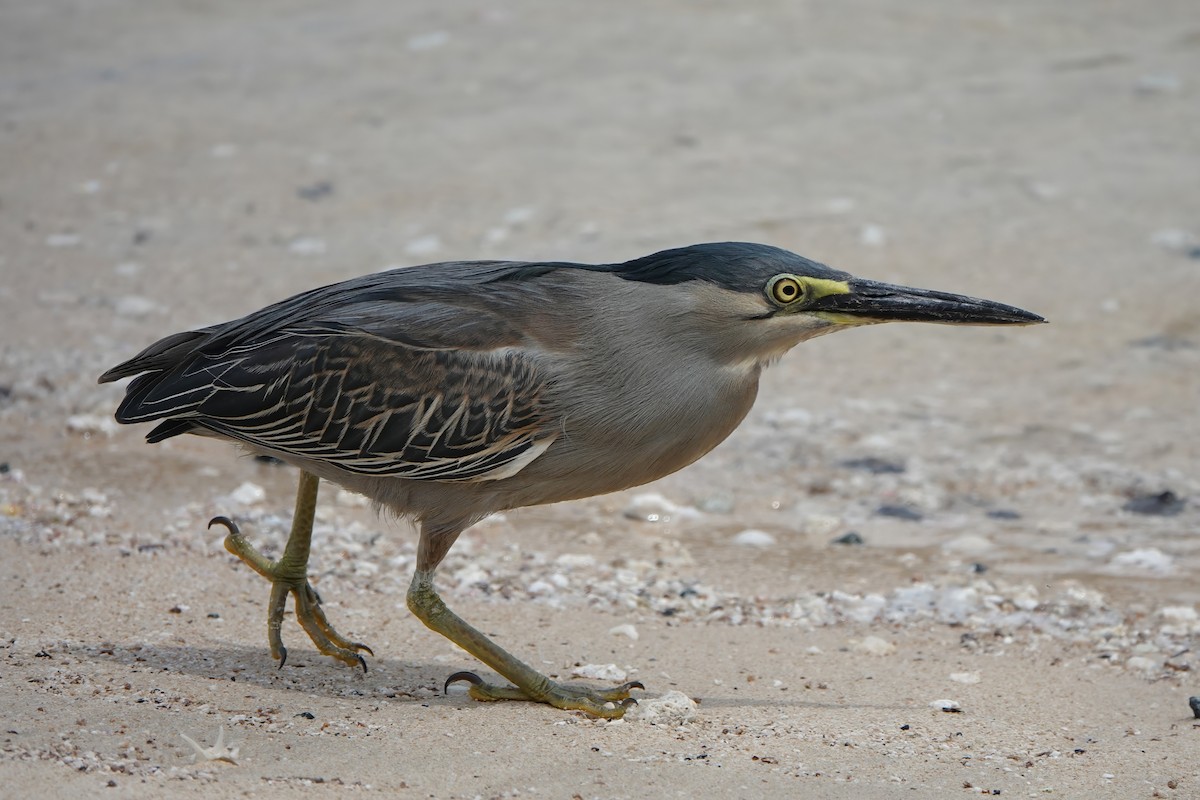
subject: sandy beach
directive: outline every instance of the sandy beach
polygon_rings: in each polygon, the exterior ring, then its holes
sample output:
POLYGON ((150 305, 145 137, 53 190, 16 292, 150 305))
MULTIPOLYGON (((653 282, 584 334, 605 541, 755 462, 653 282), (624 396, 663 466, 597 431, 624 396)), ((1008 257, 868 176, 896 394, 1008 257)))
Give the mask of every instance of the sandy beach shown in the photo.
POLYGON ((143 3, 111 1, 7 4, 0 13, 0 793, 7 797, 793 798, 1200 797, 1200 721, 1188 705, 1200 692, 1200 147, 1200 22, 1193 4, 883 2, 558 4, 545 2, 143 3), (266 649, 267 583, 226 552, 208 519, 226 513, 269 552, 279 553, 288 530, 297 473, 219 442, 184 436, 150 447, 144 426, 119 427, 112 418, 123 385, 96 385, 97 375, 165 334, 231 319, 311 287, 395 266, 464 258, 614 262, 697 241, 769 242, 863 277, 990 298, 1042 313, 1052 324, 1013 330, 889 324, 803 343, 767 373, 750 418, 707 458, 659 482, 623 493, 497 515, 466 532, 437 574, 446 602, 510 650, 562 680, 642 681, 638 708, 615 723, 528 703, 480 703, 441 683, 456 670, 486 670, 413 617, 404 602, 415 559, 415 530, 333 485, 323 485, 309 571, 334 625, 374 648, 366 675, 319 655, 289 612, 283 628, 289 662, 279 670, 266 649))

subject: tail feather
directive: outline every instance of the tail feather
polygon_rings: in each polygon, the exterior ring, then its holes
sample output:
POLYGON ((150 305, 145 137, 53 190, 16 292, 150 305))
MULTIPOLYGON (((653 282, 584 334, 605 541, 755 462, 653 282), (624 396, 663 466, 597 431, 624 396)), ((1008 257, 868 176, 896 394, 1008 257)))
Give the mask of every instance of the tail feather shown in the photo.
MULTIPOLYGON (((158 408, 147 407, 144 402, 158 391, 160 386, 173 379, 179 368, 193 359, 204 344, 211 339, 213 328, 196 331, 185 331, 168 336, 151 345, 134 357, 108 370, 99 377, 99 383, 105 383, 136 375, 126 389, 126 393, 115 414, 116 421, 123 423, 138 422, 159 419, 176 414, 187 414, 189 404, 176 397, 174 403, 161 403, 158 408)), ((195 425, 185 418, 165 421, 148 434, 148 441, 155 442, 187 432, 195 425)))
POLYGON ((168 336, 151 345, 132 358, 104 372, 98 379, 98 383, 106 383, 143 373, 160 371, 174 366, 197 349, 198 344, 208 338, 213 329, 206 329, 198 331, 185 331, 168 336))
POLYGON ((168 420, 154 427, 147 435, 146 439, 148 443, 156 443, 172 437, 178 435, 190 432, 197 427, 189 420, 168 420))

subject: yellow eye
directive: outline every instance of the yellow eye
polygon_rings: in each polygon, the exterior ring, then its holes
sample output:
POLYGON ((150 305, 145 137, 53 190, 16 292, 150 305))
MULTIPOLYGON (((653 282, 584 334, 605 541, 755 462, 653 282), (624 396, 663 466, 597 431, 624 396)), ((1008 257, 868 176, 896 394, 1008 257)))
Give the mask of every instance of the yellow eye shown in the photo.
POLYGON ((772 279, 768 285, 768 295, 776 302, 782 305, 787 305, 795 302, 803 297, 805 287, 796 279, 787 275, 780 275, 772 279))

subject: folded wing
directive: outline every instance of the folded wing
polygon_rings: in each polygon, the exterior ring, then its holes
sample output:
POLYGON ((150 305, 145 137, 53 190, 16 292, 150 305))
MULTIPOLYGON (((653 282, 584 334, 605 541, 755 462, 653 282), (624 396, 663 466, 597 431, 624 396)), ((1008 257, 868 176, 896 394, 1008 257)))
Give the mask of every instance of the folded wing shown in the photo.
POLYGON ((288 325, 273 319, 256 334, 246 319, 196 332, 175 334, 103 376, 106 380, 136 373, 116 414, 119 422, 161 421, 147 437, 151 443, 186 432, 217 434, 267 451, 327 461, 355 473, 423 480, 469 481, 498 479, 514 475, 548 448, 558 434, 545 382, 519 333, 481 308, 461 308, 437 302, 375 302, 342 308, 323 319, 298 319, 288 325))

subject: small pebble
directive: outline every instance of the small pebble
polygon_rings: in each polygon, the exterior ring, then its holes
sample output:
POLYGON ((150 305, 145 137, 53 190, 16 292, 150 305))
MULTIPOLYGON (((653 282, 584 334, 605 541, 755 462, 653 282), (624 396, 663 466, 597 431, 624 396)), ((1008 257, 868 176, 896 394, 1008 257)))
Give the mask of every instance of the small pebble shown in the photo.
POLYGON ((1172 491, 1168 490, 1160 493, 1139 495, 1133 497, 1122 506, 1123 510, 1138 514, 1162 516, 1175 516, 1183 510, 1186 504, 1186 500, 1177 496, 1172 491))
POLYGON ((862 536, 855 531, 851 531, 843 535, 832 540, 831 544, 852 545, 860 545, 864 544, 864 540, 862 536))
POLYGON ((554 592, 554 586, 547 581, 539 579, 530 583, 526 589, 527 593, 534 596, 547 595, 554 592))
POLYGON ((888 517, 908 521, 919 521, 923 519, 923 515, 919 512, 906 506, 894 505, 883 505, 876 509, 875 513, 880 516, 888 517))
POLYGON ((740 546, 757 547, 765 548, 775 545, 777 540, 773 535, 764 531, 755 529, 748 529, 737 534, 732 538, 733 543, 740 546))
POLYGON ((1159 609, 1158 614, 1162 619, 1164 623, 1161 627, 1162 632, 1171 635, 1185 636, 1200 633, 1200 617, 1195 608, 1188 606, 1169 606, 1159 609))
POLYGON ((734 497, 729 494, 716 494, 704 498, 696 504, 699 510, 706 513, 723 514, 728 514, 733 512, 735 508, 735 504, 734 497))
POLYGON ((1156 548, 1141 548, 1121 553, 1113 557, 1110 562, 1111 566, 1150 570, 1158 572, 1167 572, 1172 568, 1174 559, 1169 555, 1156 548))
POLYGON ((323 180, 311 184, 297 188, 297 196, 302 199, 310 201, 317 201, 333 194, 333 185, 331 181, 323 180))
POLYGON ((1128 669, 1133 670, 1148 672, 1156 670, 1161 667, 1161 661, 1141 656, 1132 656, 1126 660, 1125 665, 1128 669))
POLYGON ((1188 701, 1195 718, 1200 719, 1200 696, 1191 696, 1188 701))
POLYGON ((249 482, 244 482, 228 495, 228 499, 235 504, 244 505, 251 505, 259 503, 265 499, 266 495, 265 489, 259 485, 249 482))
POLYGON ((961 713, 962 709, 960 703, 954 700, 948 699, 938 699, 929 704, 930 707, 947 713, 961 713))
POLYGON ((863 470, 873 474, 900 474, 905 472, 905 467, 902 463, 874 457, 863 457, 865 458, 851 459, 840 462, 840 466, 851 469, 863 470))
POLYGON ((986 537, 970 534, 964 534, 944 543, 941 548, 947 552, 968 555, 980 555, 993 549, 994 545, 986 537))

